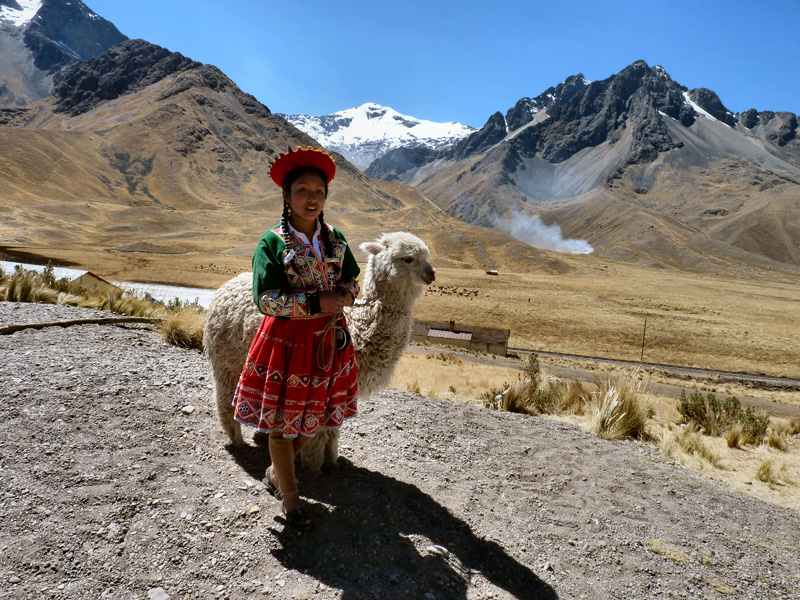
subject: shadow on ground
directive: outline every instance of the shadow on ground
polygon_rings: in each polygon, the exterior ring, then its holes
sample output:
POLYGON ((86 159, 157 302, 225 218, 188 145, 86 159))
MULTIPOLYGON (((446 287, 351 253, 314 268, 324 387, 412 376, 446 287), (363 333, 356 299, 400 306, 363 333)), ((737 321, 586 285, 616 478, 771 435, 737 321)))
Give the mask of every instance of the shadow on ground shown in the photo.
POLYGON ((311 505, 316 528, 310 533, 298 533, 287 526, 273 530, 281 546, 272 553, 285 567, 306 573, 329 586, 342 590, 342 599, 359 600, 386 598, 425 598, 427 593, 436 598, 466 599, 468 588, 482 578, 520 599, 557 599, 553 589, 537 577, 533 571, 513 558, 498 543, 475 536, 468 525, 415 486, 364 468, 341 468, 336 474, 302 478, 303 496, 318 503, 311 505))

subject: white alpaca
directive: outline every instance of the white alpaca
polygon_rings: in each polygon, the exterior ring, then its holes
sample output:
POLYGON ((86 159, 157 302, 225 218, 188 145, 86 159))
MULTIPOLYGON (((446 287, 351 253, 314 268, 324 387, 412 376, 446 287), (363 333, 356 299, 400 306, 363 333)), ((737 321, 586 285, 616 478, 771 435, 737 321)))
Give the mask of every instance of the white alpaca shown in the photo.
MULTIPOLYGON (((412 309, 424 286, 435 280, 435 271, 428 261, 429 249, 418 237, 406 232, 393 232, 360 246, 368 255, 361 293, 352 308, 344 310, 354 346, 358 373, 358 399, 364 399, 388 385, 398 360, 409 340, 413 318, 412 309)), ((223 429, 235 446, 245 446, 239 422, 234 419, 232 400, 251 343, 263 318, 253 301, 251 273, 243 273, 226 283, 215 293, 206 315, 204 335, 205 351, 211 363, 215 386, 217 414, 223 429)), ((318 471, 323 464, 335 464, 338 459, 339 430, 320 430, 301 452, 303 467, 310 471, 318 471)))

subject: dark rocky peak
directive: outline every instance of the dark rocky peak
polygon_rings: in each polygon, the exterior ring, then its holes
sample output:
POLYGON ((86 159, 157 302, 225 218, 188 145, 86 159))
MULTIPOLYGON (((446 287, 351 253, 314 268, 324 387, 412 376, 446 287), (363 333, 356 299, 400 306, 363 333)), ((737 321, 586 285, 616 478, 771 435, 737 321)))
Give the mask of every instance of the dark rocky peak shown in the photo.
POLYGON ((797 139, 798 127, 798 120, 796 114, 789 112, 781 112, 765 111, 758 114, 758 119, 763 127, 767 139, 779 146, 784 146, 791 141, 797 139))
POLYGON ((115 45, 128 39, 111 23, 96 14, 79 0, 43 0, 42 5, 29 25, 25 34, 25 45, 33 52, 35 68, 51 73, 73 63, 96 57, 115 45))
POLYGON ((14 0, 0 0, 0 7, 5 6, 15 10, 22 10, 22 7, 14 0))
MULTIPOLYGON (((192 89, 203 88, 217 92, 224 92, 234 97, 242 107, 245 113, 261 118, 271 115, 271 111, 253 96, 244 92, 216 66, 206 64, 194 63, 185 69, 180 69, 178 76, 174 78, 172 85, 162 92, 158 99, 159 101, 192 89)), ((193 98, 195 102, 202 104, 209 104, 208 100, 201 95, 194 94, 193 98)))
POLYGON ((757 110, 753 108, 746 111, 739 116, 739 123, 746 128, 751 129, 759 124, 760 122, 759 114, 757 110))
POLYGON ((487 150, 492 146, 500 142, 506 137, 508 130, 504 116, 500 112, 496 112, 491 116, 483 127, 462 140, 444 153, 448 158, 457 160, 474 154, 483 152, 487 150))
POLYGON ((722 103, 716 93, 706 88, 697 88, 688 92, 688 97, 701 108, 718 120, 732 127, 736 125, 736 120, 734 116, 722 103))
MULTIPOLYGON (((128 40, 114 47, 99 56, 78 64, 57 75, 53 95, 55 99, 54 111, 69 113, 72 117, 84 113, 105 101, 112 100, 122 95, 140 90, 159 81, 172 74, 200 67, 202 64, 185 57, 179 53, 174 53, 162 47, 151 44, 143 40, 128 40)), ((212 82, 219 78, 212 77, 212 82)))
POLYGON ((373 161, 366 170, 364 174, 372 178, 377 178, 389 181, 404 181, 404 174, 435 160, 441 153, 423 146, 403 147, 394 149, 373 161))
POLYGON ((660 152, 679 146, 670 136, 660 114, 664 113, 690 127, 694 122, 697 113, 685 102, 683 95, 686 89, 673 81, 661 66, 651 68, 644 60, 638 60, 606 80, 589 82, 580 74, 569 78, 557 87, 549 89, 535 99, 523 99, 510 110, 506 118, 496 112, 481 129, 463 140, 444 154, 448 159, 459 159, 485 151, 505 139, 509 132, 516 131, 533 120, 536 111, 547 108, 548 117, 516 135, 511 143, 520 156, 532 156, 538 153, 548 162, 562 162, 581 150, 607 141, 616 142, 626 127, 632 126, 636 136, 630 160, 637 162, 651 160, 660 152))
POLYGON ((513 132, 534 120, 536 113, 544 109, 562 105, 567 102, 585 87, 589 83, 581 73, 570 77, 556 87, 551 87, 535 98, 524 98, 519 100, 516 105, 507 112, 506 117, 509 132, 513 132))
POLYGON ((614 143, 620 139, 624 130, 630 127, 634 134, 628 160, 632 163, 646 162, 655 158, 658 153, 679 146, 670 136, 659 113, 664 113, 677 119, 687 126, 694 122, 694 111, 684 101, 683 88, 674 82, 661 67, 652 69, 643 61, 638 61, 605 80, 590 82, 565 103, 549 110, 549 118, 524 132, 513 141, 516 150, 523 156, 531 156, 539 152, 546 161, 557 163, 566 160, 584 148, 596 146, 608 141, 614 143))

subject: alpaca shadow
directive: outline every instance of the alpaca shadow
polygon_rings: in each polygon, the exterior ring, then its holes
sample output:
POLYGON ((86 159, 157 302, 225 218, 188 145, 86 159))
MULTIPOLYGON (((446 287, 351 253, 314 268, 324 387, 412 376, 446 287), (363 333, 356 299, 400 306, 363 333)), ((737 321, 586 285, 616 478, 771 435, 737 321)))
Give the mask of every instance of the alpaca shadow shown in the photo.
POLYGON ((271 462, 268 445, 269 435, 260 432, 256 432, 253 437, 252 441, 254 445, 249 445, 244 448, 238 448, 232 444, 228 444, 225 448, 239 467, 255 480, 262 481, 266 476, 266 471, 271 462))
POLYGON ((432 593, 437 598, 466 599, 471 583, 480 576, 519 599, 557 599, 557 593, 528 567, 512 557, 497 543, 476 536, 465 523, 415 486, 364 468, 352 467, 339 470, 335 476, 304 477, 302 484, 303 496, 328 505, 310 504, 315 529, 308 533, 298 533, 276 517, 285 527, 271 529, 281 546, 271 552, 286 568, 306 573, 329 586, 342 590, 341 599, 362 600, 380 598, 423 598, 432 593), (394 590, 382 595, 378 591, 388 586, 394 590))

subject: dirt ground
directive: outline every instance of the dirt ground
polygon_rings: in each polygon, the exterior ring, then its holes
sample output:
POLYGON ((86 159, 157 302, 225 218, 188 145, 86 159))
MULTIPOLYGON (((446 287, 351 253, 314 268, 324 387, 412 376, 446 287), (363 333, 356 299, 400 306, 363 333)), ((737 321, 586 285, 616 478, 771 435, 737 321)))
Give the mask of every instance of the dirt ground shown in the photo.
MULTIPOLYGON (((476 600, 518 598, 664 598, 787 599, 800 597, 800 514, 744 496, 662 459, 660 453, 635 443, 602 441, 569 424, 447 402, 392 390, 360 402, 360 414, 343 427, 340 452, 350 462, 333 472, 300 474, 300 487, 316 522, 313 532, 294 532, 282 519, 278 502, 267 494, 261 482, 269 462, 264 439, 256 434, 248 451, 233 452, 216 423, 208 363, 201 354, 169 346, 146 324, 34 328, 0 336, 0 388, 6 406, 0 438, 0 599, 238 599, 267 598, 476 600)), ((95 311, 46 305, 0 303, 0 325, 97 316, 95 311)))

